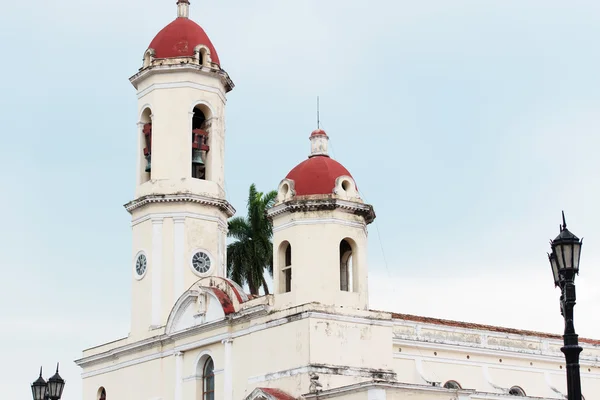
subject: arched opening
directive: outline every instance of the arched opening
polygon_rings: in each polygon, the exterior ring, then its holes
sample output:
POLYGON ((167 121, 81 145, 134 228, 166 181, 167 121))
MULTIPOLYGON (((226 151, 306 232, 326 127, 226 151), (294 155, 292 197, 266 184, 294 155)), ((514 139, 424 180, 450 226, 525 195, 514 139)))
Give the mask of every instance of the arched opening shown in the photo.
POLYGON ((206 179, 207 167, 206 169, 207 155, 209 151, 209 137, 207 119, 208 111, 203 105, 199 105, 194 107, 192 119, 192 177, 198 179, 206 179))
POLYGON ((448 381, 443 385, 444 388, 449 389, 457 390, 462 389, 461 385, 457 382, 452 380, 448 381))
POLYGON ((292 251, 290 243, 286 241, 280 244, 279 253, 280 278, 279 293, 286 293, 291 292, 292 288, 292 251))
POLYGON ((154 55, 154 50, 152 49, 148 49, 144 54, 143 67, 145 68, 151 65, 154 55))
POLYGON ((208 357, 205 362, 203 369, 202 378, 202 382, 203 387, 202 392, 202 400, 214 400, 215 390, 214 362, 212 358, 208 357))
POLYGON ((207 52, 206 48, 201 48, 199 52, 199 64, 203 66, 204 65, 208 65, 208 61, 207 52))
POLYGON ((350 292, 356 291, 355 279, 356 275, 356 271, 354 259, 354 251, 349 239, 345 239, 340 242, 339 254, 340 266, 340 290, 350 292))
POLYGON ((344 191, 348 191, 351 187, 351 185, 349 181, 348 180, 344 180, 342 183, 342 187, 344 191))
POLYGON ((152 121, 151 119, 152 113, 150 108, 146 108, 143 112, 140 120, 140 124, 142 128, 141 133, 142 137, 140 139, 141 146, 140 151, 140 183, 147 182, 151 177, 152 142, 152 121))
POLYGON ((100 387, 98 390, 97 395, 97 400, 106 400, 106 391, 104 387, 100 387))
POLYGON ((509 391, 509 395, 514 396, 516 396, 525 397, 526 395, 524 391, 521 387, 517 386, 512 386, 509 391))

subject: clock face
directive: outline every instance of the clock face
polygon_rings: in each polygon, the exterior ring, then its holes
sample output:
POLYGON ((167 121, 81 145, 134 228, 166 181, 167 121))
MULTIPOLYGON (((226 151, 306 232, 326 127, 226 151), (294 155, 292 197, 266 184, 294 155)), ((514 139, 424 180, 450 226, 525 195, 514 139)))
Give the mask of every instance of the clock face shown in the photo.
POLYGON ((205 273, 209 271, 211 266, 211 262, 210 258, 206 253, 202 252, 198 252, 196 253, 195 253, 192 259, 192 265, 195 270, 199 273, 205 273))
POLYGON ((144 275, 146 271, 147 265, 147 260, 145 255, 144 254, 140 254, 137 259, 136 261, 135 268, 136 274, 140 277, 144 275))

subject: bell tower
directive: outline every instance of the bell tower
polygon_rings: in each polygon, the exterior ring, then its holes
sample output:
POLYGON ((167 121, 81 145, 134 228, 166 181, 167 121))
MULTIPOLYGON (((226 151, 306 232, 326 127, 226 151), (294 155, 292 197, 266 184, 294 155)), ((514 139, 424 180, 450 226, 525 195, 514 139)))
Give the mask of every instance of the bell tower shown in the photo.
POLYGON ((278 307, 286 308, 313 302, 356 309, 368 310, 367 225, 374 220, 375 214, 372 206, 364 203, 360 196, 355 181, 346 168, 328 156, 328 135, 322 130, 316 130, 310 136, 311 152, 308 158, 291 170, 279 185, 276 203, 267 213, 273 224, 274 281, 275 303, 278 307))
POLYGON ((226 95, 234 86, 227 73, 221 68, 217 52, 204 30, 189 18, 189 0, 177 0, 177 18, 158 33, 144 53, 142 68, 129 80, 137 91, 138 103, 138 118, 137 175, 134 199, 124 206, 132 217, 133 246, 132 253, 132 310, 131 335, 146 336, 148 331, 164 326, 173 306, 181 294, 202 277, 226 275, 226 245, 227 219, 236 212, 226 200, 224 185, 225 112, 226 95))

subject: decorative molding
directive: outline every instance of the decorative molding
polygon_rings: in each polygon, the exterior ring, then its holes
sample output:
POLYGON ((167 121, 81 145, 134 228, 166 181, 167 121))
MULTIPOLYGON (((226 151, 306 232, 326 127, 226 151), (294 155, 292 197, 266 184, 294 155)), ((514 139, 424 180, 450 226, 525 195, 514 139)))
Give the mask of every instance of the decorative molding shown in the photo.
MULTIPOLYGON (((426 392, 449 393, 456 394, 460 396, 467 396, 477 393, 473 390, 463 390, 448 389, 436 386, 394 382, 382 382, 374 380, 349 385, 312 394, 306 394, 302 396, 305 399, 325 399, 335 397, 339 397, 358 392, 367 391, 378 389, 384 390, 389 389, 396 389, 417 391, 426 392)), ((499 399, 505 397, 492 397, 489 399, 499 399)), ((486 399, 489 397, 481 397, 481 399, 486 399)), ((470 399, 473 397, 465 397, 470 399)))
MULTIPOLYGON (((527 358, 538 357, 539 360, 551 360, 555 361, 558 359, 564 360, 564 355, 560 352, 554 352, 549 349, 548 343, 551 341, 558 347, 562 347, 562 341, 556 339, 511 333, 488 331, 481 329, 459 327, 433 324, 429 323, 394 319, 393 322, 394 326, 406 327, 406 326, 415 328, 415 334, 395 334, 393 340, 394 344, 404 344, 408 345, 412 344, 421 347, 431 348, 444 346, 455 351, 481 352, 492 355, 504 355, 508 352, 512 354, 516 357, 524 356, 527 358), (446 339, 442 340, 437 340, 433 338, 424 337, 421 333, 422 328, 451 333, 461 333, 480 336, 480 343, 458 341, 454 341, 446 339), (492 338, 498 338, 507 339, 515 341, 528 341, 535 342, 540 344, 540 349, 535 350, 502 346, 497 346, 489 345, 488 342, 492 338)), ((600 361, 600 357, 589 357, 582 354, 581 361, 596 362, 600 361)), ((598 349, 598 346, 591 345, 586 343, 579 343, 585 349, 598 349)))
POLYGON ((125 209, 130 213, 136 209, 152 203, 162 203, 185 202, 195 203, 205 205, 216 207, 225 213, 229 219, 231 217, 235 214, 235 210, 231 204, 225 200, 194 194, 173 194, 171 195, 149 195, 143 196, 124 205, 125 209))
POLYGON ((333 198, 322 198, 320 199, 298 199, 285 202, 277 205, 268 210, 267 215, 271 219, 285 213, 306 212, 314 211, 335 210, 337 209, 347 213, 362 216, 365 220, 365 224, 370 224, 376 217, 373 207, 367 204, 333 198))
POLYGON ((345 220, 337 218, 315 218, 317 219, 301 220, 294 220, 289 222, 273 228, 274 233, 294 226, 307 225, 313 225, 336 224, 364 230, 366 235, 367 229, 365 224, 357 222, 345 220))
POLYGON ((201 84, 187 80, 176 82, 151 84, 146 88, 137 92, 138 100, 155 90, 177 88, 191 88, 214 93, 218 95, 223 103, 226 104, 226 93, 232 90, 235 86, 233 82, 224 70, 216 70, 212 68, 190 63, 178 64, 154 65, 143 69, 130 78, 132 85, 137 89, 140 82, 150 76, 155 74, 175 72, 193 72, 212 77, 218 78, 223 86, 224 91, 220 88, 201 84))
POLYGON ((258 383, 284 378, 290 377, 302 374, 314 374, 335 375, 374 378, 385 380, 396 380, 396 373, 392 370, 384 370, 346 366, 317 364, 311 364, 303 366, 263 375, 248 377, 246 382, 251 385, 258 383))
MULTIPOLYGON (((468 344, 457 345, 438 342, 424 342, 415 340, 393 339, 393 344, 406 348, 414 347, 423 350, 425 349, 433 351, 445 350, 455 352, 474 354, 485 356, 502 357, 509 357, 530 362, 531 361, 550 362, 558 364, 564 363, 564 356, 562 357, 557 354, 539 354, 521 352, 514 349, 507 348, 504 350, 475 347, 468 347, 468 344)), ((596 360, 587 360, 581 359, 582 366, 596 366, 596 360)), ((394 358, 407 358, 402 354, 394 353, 394 358)), ((458 360, 452 362, 460 363, 464 361, 458 360)), ((431 359, 434 360, 442 359, 439 357, 431 359)), ((583 370, 580 374, 584 375, 583 370)))
POLYGON ((196 219, 205 221, 214 222, 218 224, 219 229, 224 229, 227 223, 226 220, 216 217, 209 215, 197 213, 187 212, 170 212, 168 213, 158 213, 148 214, 144 216, 132 220, 131 225, 132 227, 144 222, 145 222, 154 218, 172 218, 176 222, 180 219, 196 219))

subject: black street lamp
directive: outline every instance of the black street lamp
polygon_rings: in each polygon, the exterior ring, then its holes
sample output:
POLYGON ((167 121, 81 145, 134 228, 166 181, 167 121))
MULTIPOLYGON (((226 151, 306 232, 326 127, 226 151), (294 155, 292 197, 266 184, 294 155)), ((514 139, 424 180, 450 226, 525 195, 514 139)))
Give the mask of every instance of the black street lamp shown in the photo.
POLYGON ((42 377, 42 368, 40 368, 40 374, 37 380, 31 384, 33 400, 60 400, 64 389, 65 383, 64 379, 61 378, 58 372, 58 363, 57 366, 56 373, 46 382, 42 377))
POLYGON ((565 216, 562 212, 563 223, 560 227, 560 233, 551 243, 552 253, 548 255, 552 270, 555 286, 562 288, 560 300, 561 308, 561 313, 565 320, 564 345, 560 350, 565 354, 567 379, 568 400, 582 400, 581 389, 579 356, 582 350, 578 343, 578 336, 575 332, 574 323, 574 307, 576 303, 575 277, 579 272, 579 265, 582 242, 566 228, 565 216))

